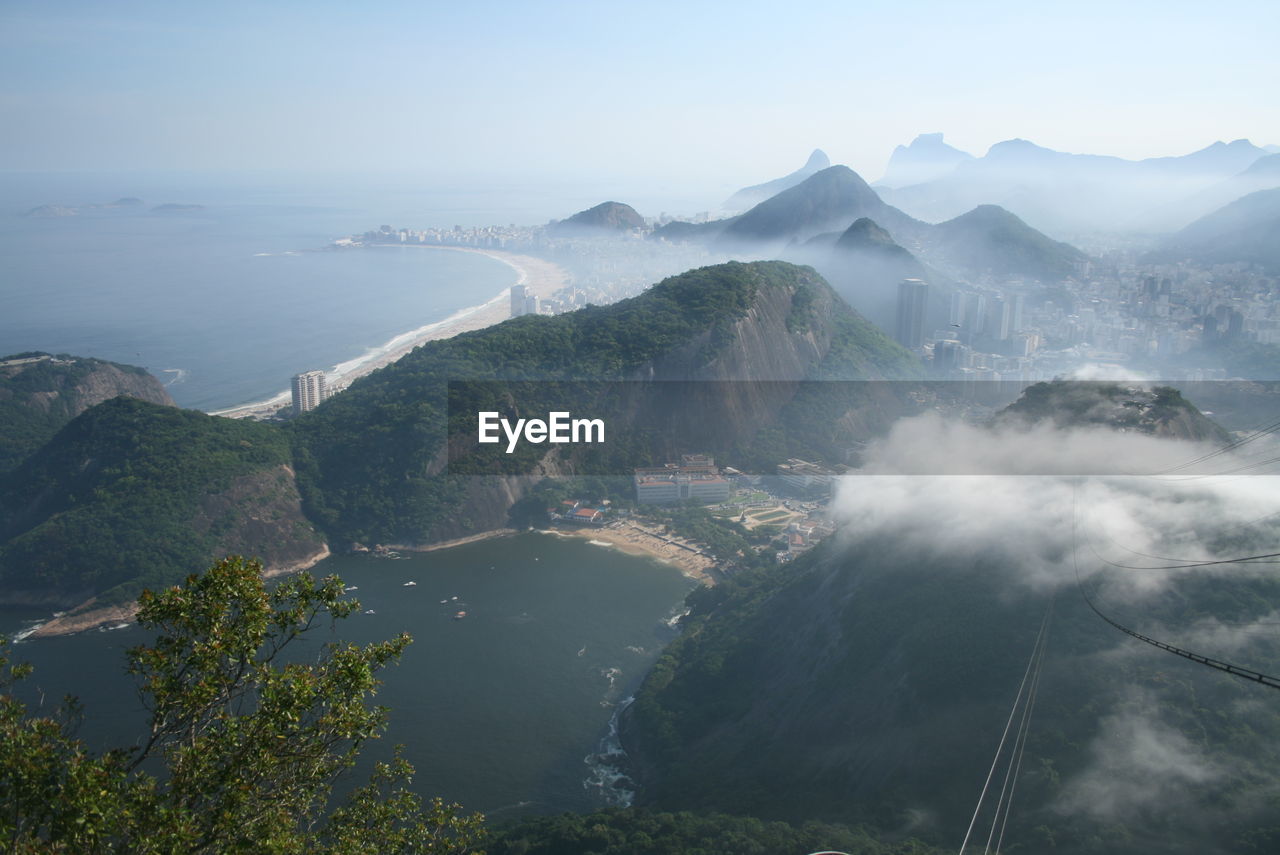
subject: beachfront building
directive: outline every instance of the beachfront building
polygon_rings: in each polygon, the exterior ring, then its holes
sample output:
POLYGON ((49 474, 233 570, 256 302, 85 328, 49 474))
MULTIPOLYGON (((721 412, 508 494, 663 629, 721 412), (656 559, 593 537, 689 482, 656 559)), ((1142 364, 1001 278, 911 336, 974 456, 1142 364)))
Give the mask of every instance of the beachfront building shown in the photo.
POLYGON ((292 379, 292 399, 294 415, 298 415, 316 408, 321 402, 329 397, 325 374, 323 371, 315 370, 296 375, 292 379))
POLYGON ((800 495, 828 495, 831 491, 833 480, 840 472, 807 461, 791 458, 786 463, 777 465, 777 473, 786 486, 800 495))
POLYGON ((524 285, 513 285, 510 290, 510 309, 511 317, 518 317, 529 314, 543 314, 543 307, 540 298, 530 293, 528 287, 524 285))
POLYGON ((713 459, 705 455, 683 455, 680 464, 669 463, 662 467, 637 468, 634 473, 637 504, 673 504, 690 499, 708 503, 726 502, 730 493, 730 483, 715 466, 713 459))

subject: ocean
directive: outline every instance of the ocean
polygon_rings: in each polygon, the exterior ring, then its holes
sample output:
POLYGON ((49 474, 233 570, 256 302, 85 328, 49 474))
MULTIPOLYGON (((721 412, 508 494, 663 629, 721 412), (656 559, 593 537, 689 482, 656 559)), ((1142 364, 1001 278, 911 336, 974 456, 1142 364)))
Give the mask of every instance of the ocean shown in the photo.
MULTIPOLYGON (((394 337, 488 301, 515 282, 516 273, 502 262, 472 253, 410 249, 326 250, 334 239, 388 225, 413 228, 543 223, 600 202, 597 188, 583 184, 540 184, 342 174, 0 173, 0 356, 33 350, 95 357, 145 367, 163 381, 178 405, 212 411, 261 400, 287 389, 293 373, 327 369, 377 350, 394 337), (34 208, 53 205, 79 212, 70 216, 24 216, 34 208), (164 213, 152 210, 167 203, 201 207, 164 213), (140 206, 104 207, 128 196, 142 200, 140 206)), ((649 187, 648 205, 661 206, 649 187)))
MULTIPOLYGON (((393 559, 338 555, 313 568, 314 575, 339 574, 362 610, 339 625, 316 630, 300 651, 305 658, 321 643, 338 639, 367 643, 408 631, 414 639, 399 664, 383 672, 384 685, 375 702, 392 709, 386 737, 367 744, 354 782, 364 778, 376 759, 389 759, 398 743, 416 770, 414 788, 425 797, 439 795, 500 820, 526 814, 592 809, 614 803, 625 793, 611 785, 613 774, 596 759, 607 747, 612 717, 675 633, 671 625, 693 583, 665 564, 576 540, 533 533, 393 559)), ((131 680, 124 673, 126 649, 147 639, 142 630, 132 626, 18 644, 10 649, 14 659, 35 665, 34 675, 22 685, 22 697, 32 706, 53 707, 66 693, 79 696, 86 713, 78 734, 95 748, 131 745, 139 738, 146 718, 131 680)), ((0 609, 0 633, 10 636, 48 612, 36 609, 0 609)))
MULTIPOLYGON (((375 228, 538 223, 596 204, 595 189, 441 185, 271 176, 67 175, 0 175, 0 355, 33 350, 95 357, 144 366, 160 378, 179 405, 212 411, 266 398, 286 388, 292 374, 354 359, 401 334, 487 301, 516 280, 511 267, 473 253, 387 248, 326 251, 333 239, 375 228), (74 217, 22 217, 41 204, 80 208, 74 217), (91 208, 129 195, 143 199, 141 207, 91 208), (165 203, 201 205, 200 209, 164 214, 150 210, 165 203)), ((591 809, 616 799, 611 770, 592 759, 607 747, 612 717, 675 631, 668 624, 693 584, 667 565, 574 540, 525 534, 393 560, 343 555, 325 560, 312 572, 341 574, 362 602, 362 612, 340 626, 341 637, 368 642, 408 630, 415 638, 400 665, 389 670, 378 702, 392 708, 390 733, 366 749, 364 768, 400 743, 417 769, 415 788, 503 819, 523 813, 591 809)), ((145 640, 141 630, 129 628, 19 644, 14 657, 37 666, 23 696, 34 706, 52 706, 65 694, 79 695, 87 713, 79 733, 95 748, 133 744, 145 717, 124 668, 124 649, 145 640)), ((44 609, 0 609, 0 634, 11 635, 49 614, 44 609)))
MULTIPOLYGON (((75 216, 33 217, 16 214, 29 199, 0 202, 0 255, 7 269, 0 287, 0 355, 34 350, 96 357, 145 367, 163 381, 178 405, 211 411, 258 400, 288 388, 292 374, 331 367, 378 348, 399 334, 487 301, 515 282, 515 271, 494 259, 470 253, 394 248, 327 250, 333 239, 378 227, 386 216, 336 199, 295 202, 289 194, 266 194, 267 201, 243 201, 221 194, 192 190, 175 201, 205 206, 198 210, 158 213, 151 210, 164 196, 128 208, 81 208, 75 216)), ((54 197, 54 203, 110 202, 116 199, 84 189, 54 197)))

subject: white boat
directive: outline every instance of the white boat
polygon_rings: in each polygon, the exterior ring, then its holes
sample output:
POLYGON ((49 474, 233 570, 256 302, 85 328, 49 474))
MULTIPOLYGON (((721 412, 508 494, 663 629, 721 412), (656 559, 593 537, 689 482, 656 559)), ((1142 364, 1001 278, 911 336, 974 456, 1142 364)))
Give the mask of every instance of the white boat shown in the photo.
POLYGON ((416 581, 409 581, 402 584, 406 587, 412 586, 416 586, 416 581))

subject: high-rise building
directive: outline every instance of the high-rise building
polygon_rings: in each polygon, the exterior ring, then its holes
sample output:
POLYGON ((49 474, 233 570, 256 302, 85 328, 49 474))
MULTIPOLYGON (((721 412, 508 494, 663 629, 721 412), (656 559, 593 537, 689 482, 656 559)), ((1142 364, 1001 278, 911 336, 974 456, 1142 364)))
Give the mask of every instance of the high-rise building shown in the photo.
POLYGON ((898 285, 897 320, 897 339, 904 347, 917 348, 923 346, 925 335, 925 321, 928 298, 928 284, 921 279, 905 279, 898 285))
POLYGON ((292 398, 294 414, 298 415, 316 408, 328 395, 325 372, 317 370, 295 375, 292 380, 292 398))
POLYGON ((519 317, 526 314, 526 306, 528 298, 527 288, 523 285, 513 285, 510 290, 510 311, 511 317, 519 317))

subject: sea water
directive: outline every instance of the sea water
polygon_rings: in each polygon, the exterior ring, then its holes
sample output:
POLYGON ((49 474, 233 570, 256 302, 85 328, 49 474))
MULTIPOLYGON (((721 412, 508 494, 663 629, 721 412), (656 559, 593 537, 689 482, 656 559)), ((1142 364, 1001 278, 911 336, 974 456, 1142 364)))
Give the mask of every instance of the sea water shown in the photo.
MULTIPOLYGON (((34 350, 96 357, 145 367, 159 378, 179 405, 209 410, 260 400, 287 388, 292 374, 331 367, 384 345, 395 336, 488 301, 517 280, 511 266, 474 253, 418 248, 330 249, 334 239, 376 228, 389 220, 378 200, 336 191, 328 196, 243 188, 239 193, 202 184, 150 190, 160 194, 132 207, 92 207, 130 194, 137 180, 45 186, 29 179, 0 196, 0 256, 6 269, 0 283, 0 355, 34 350), (25 216, 35 200, 77 208, 74 216, 25 216), (166 213, 154 209, 167 202, 202 206, 166 213)), ((399 221, 398 226, 436 225, 463 212, 422 208, 413 222, 399 221)))
MULTIPOLYGON (((397 743, 416 770, 414 788, 425 796, 439 795, 500 819, 526 814, 591 809, 617 801, 610 770, 601 768, 597 755, 610 749, 610 721, 676 631, 667 623, 694 584, 669 566, 577 540, 533 533, 393 559, 356 556, 333 557, 313 569, 319 575, 338 573, 360 604, 359 612, 335 627, 316 630, 298 653, 309 659, 323 642, 340 639, 369 644, 407 631, 414 639, 399 664, 382 673, 384 684, 375 702, 390 707, 390 726, 384 738, 366 745, 358 781, 376 759, 389 759, 397 743)), ((135 744, 142 734, 146 715, 132 680, 123 673, 126 648, 144 642, 146 635, 132 623, 121 628, 21 643, 10 649, 14 659, 33 663, 35 672, 22 688, 25 701, 49 709, 67 693, 78 695, 86 710, 80 734, 96 748, 135 744)), ((40 610, 0 610, 0 631, 12 635, 41 614, 40 610)))

